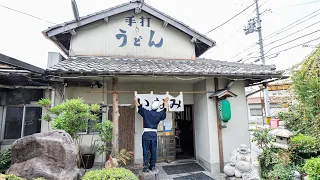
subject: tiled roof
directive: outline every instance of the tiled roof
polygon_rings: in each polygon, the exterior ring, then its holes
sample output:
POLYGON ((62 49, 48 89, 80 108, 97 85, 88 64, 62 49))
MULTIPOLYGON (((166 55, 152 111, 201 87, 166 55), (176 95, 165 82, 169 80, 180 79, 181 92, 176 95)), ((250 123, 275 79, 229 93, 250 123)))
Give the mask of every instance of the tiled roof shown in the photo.
POLYGON ((114 58, 82 57, 65 60, 54 66, 46 70, 51 74, 68 73, 83 73, 98 74, 121 75, 157 75, 200 76, 236 76, 245 78, 248 77, 256 77, 264 79, 267 78, 278 78, 282 76, 282 71, 275 71, 275 66, 267 66, 248 64, 228 62, 207 59, 187 60, 147 59, 128 59, 114 58))
MULTIPOLYGON (((271 96, 269 97, 270 99, 270 103, 273 104, 278 104, 286 102, 286 98, 284 97, 277 97, 271 96)), ((263 97, 259 98, 261 97, 249 97, 251 98, 247 98, 248 105, 249 104, 261 104, 262 101, 263 103, 263 97)))

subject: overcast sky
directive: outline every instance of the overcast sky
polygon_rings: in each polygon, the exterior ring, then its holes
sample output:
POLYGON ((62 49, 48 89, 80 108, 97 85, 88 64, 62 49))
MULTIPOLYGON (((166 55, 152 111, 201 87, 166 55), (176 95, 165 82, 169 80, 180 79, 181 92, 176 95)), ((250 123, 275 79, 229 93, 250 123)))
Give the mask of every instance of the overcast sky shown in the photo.
MULTIPOLYGON (((59 52, 59 49, 51 42, 44 37, 41 32, 52 24, 0 7, 0 53, 7 55, 46 69, 47 56, 48 52, 59 52)), ((195 1, 177 0, 145 0, 146 3, 179 20, 202 33, 205 33, 222 23, 248 6, 253 3, 253 0, 199 0, 195 1)), ((256 33, 245 35, 242 29, 249 19, 255 17, 254 6, 252 7, 225 25, 206 35, 217 42, 217 46, 205 53, 202 57, 218 60, 229 61, 245 60, 251 57, 259 56, 258 46, 254 46, 247 51, 234 58, 233 57, 249 46, 258 41, 258 34, 256 33)), ((320 23, 316 24, 320 19, 320 14, 305 22, 264 41, 267 46, 265 48, 267 58, 265 63, 277 65, 277 69, 285 69, 301 61, 315 49, 301 46, 281 53, 276 57, 270 55, 291 47, 320 37, 320 32, 316 32, 298 40, 282 45, 287 42, 294 39, 308 34, 320 29, 320 23), (308 26, 312 26, 279 41, 273 42, 308 26)), ((261 7, 262 31, 264 37, 288 25, 313 12, 320 9, 320 0, 260 0, 261 7)), ((45 20, 59 24, 73 19, 73 15, 70 0, 0 0, 0 5, 6 6, 35 16, 45 20)), ((122 3, 129 2, 126 0, 77 0, 80 16, 82 16, 115 6, 122 3)), ((307 45, 318 45, 320 40, 312 41, 307 45)), ((252 58, 245 62, 250 63, 257 58, 252 58)))

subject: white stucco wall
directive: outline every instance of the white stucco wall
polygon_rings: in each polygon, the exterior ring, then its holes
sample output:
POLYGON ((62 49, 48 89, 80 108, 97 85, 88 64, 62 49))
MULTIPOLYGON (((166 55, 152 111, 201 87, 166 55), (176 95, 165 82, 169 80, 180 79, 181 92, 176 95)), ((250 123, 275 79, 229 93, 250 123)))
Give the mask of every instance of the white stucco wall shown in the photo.
MULTIPOLYGON (((245 94, 244 82, 240 80, 241 81, 237 81, 231 86, 230 91, 238 95, 237 97, 228 98, 231 106, 231 113, 232 113, 230 121, 227 124, 227 128, 222 128, 222 134, 224 154, 224 162, 228 162, 231 152, 242 144, 246 144, 250 148, 250 143, 249 132, 247 104, 245 94)), ((219 88, 224 88, 226 85, 226 79, 219 79, 219 88)))
MULTIPOLYGON (((185 84, 177 84, 179 83, 171 84, 168 83, 164 84, 156 84, 144 83, 146 84, 138 83, 134 83, 130 84, 129 83, 125 84, 119 84, 118 87, 119 91, 139 91, 150 91, 154 91, 154 93, 161 91, 169 91, 169 94, 175 96, 179 94, 176 94, 170 93, 170 91, 175 92, 184 91, 193 91, 193 85, 184 83, 185 84)), ((135 154, 134 155, 134 159, 135 163, 142 163, 143 161, 142 148, 142 143, 143 121, 142 117, 137 113, 135 113, 135 135, 134 150, 135 154)), ((131 92, 133 93, 119 93, 119 104, 122 105, 134 104, 133 98, 135 93, 131 92)), ((191 94, 184 94, 184 104, 193 104, 193 95, 191 94)), ((112 105, 112 94, 108 94, 108 104, 112 105)), ((108 83, 108 88, 109 92, 112 89, 112 85, 108 83)))
POLYGON ((136 23, 133 23, 130 27, 126 21, 125 23, 125 18, 135 15, 133 11, 129 11, 115 16, 109 17, 108 22, 101 20, 83 27, 76 29, 76 35, 72 36, 69 51, 70 56, 101 56, 124 57, 164 58, 185 59, 192 59, 195 55, 195 47, 193 43, 191 43, 191 37, 174 28, 170 25, 163 27, 163 21, 160 20, 144 12, 135 16, 136 23), (149 47, 150 32, 152 29, 155 33, 153 39, 156 44, 163 38, 163 43, 162 47, 154 47, 156 46, 149 47), (121 33, 119 29, 126 31, 127 43, 124 47, 119 47, 123 40, 123 38, 117 39, 116 35, 121 33), (147 20, 143 21, 145 22, 143 28, 140 23, 142 15, 145 18, 150 18, 150 27, 147 27, 147 20), (140 46, 134 46, 134 38, 138 38, 141 36, 140 42, 140 46))

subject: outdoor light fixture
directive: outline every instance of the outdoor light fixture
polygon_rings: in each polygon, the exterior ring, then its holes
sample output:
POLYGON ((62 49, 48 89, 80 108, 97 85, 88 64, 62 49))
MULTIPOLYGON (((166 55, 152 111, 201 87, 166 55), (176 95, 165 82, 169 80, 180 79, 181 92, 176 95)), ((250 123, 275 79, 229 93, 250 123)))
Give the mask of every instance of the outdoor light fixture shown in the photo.
POLYGON ((98 88, 101 88, 103 85, 97 81, 96 80, 94 84, 90 84, 92 85, 89 87, 93 88, 96 84, 98 88))

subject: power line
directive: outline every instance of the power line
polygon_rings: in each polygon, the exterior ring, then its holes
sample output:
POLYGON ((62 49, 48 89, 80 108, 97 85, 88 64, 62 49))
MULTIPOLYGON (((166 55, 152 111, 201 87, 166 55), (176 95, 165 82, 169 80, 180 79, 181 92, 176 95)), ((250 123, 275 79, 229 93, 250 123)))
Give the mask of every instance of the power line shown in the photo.
POLYGON ((320 31, 320 29, 318 30, 317 30, 313 32, 307 34, 294 39, 281 44, 273 47, 266 52, 265 54, 268 54, 271 50, 275 48, 280 47, 287 44, 302 38, 310 35, 320 31))
MULTIPOLYGON (((273 47, 268 50, 265 54, 268 54, 271 50, 282 46, 290 43, 297 40, 302 38, 313 34, 320 31, 320 29, 315 31, 304 35, 291 40, 281 44, 273 47)), ((241 62, 245 62, 249 60, 250 59, 255 58, 259 58, 257 57, 250 57, 245 60, 241 62)))
MULTIPOLYGON (((298 20, 297 20, 294 22, 275 32, 272 33, 266 36, 264 40, 269 39, 272 37, 274 37, 274 36, 279 34, 285 31, 283 31, 283 30, 287 31, 285 29, 289 27, 290 27, 298 22, 299 22, 304 19, 312 15, 313 14, 314 14, 319 11, 320 11, 320 9, 319 9, 317 10, 298 20)), ((318 15, 319 15, 319 13, 314 16, 311 16, 313 17, 307 19, 307 20, 303 21, 304 22, 314 17, 318 15)), ((300 24, 303 22, 299 23, 300 24)))
MULTIPOLYGON (((318 40, 320 40, 320 37, 313 39, 302 43, 291 47, 287 48, 271 54, 266 57, 268 57, 280 54, 282 52, 284 52, 295 48, 311 42, 318 40)), ((244 61, 244 62, 250 59, 251 59, 253 58, 248 58, 248 59, 244 61)), ((254 60, 257 61, 259 61, 259 59, 254 60)))
POLYGON ((303 43, 293 46, 283 50, 277 52, 269 55, 270 56, 283 52, 297 47, 300 46, 304 45, 304 44, 312 42, 318 40, 320 40, 320 37, 313 39, 309 41, 307 41, 303 43))
POLYGON ((256 41, 255 43, 252 43, 252 44, 248 46, 239 53, 230 58, 231 59, 235 58, 236 57, 245 52, 251 48, 257 45, 256 41))
POLYGON ((276 40, 265 45, 265 47, 269 45, 282 40, 293 35, 309 28, 319 23, 320 23, 320 21, 317 22, 312 24, 306 27, 292 33, 282 38, 276 40))
MULTIPOLYGON (((316 16, 320 15, 320 11, 319 13, 301 22, 291 27, 292 28, 298 26, 298 25, 303 23, 315 17, 316 16)), ((289 30, 291 29, 287 29, 282 31, 281 31, 277 33, 272 36, 271 36, 268 38, 267 38, 263 40, 267 40, 280 34, 289 30)))
POLYGON ((288 7, 293 7, 303 5, 314 3, 320 2, 320 0, 314 0, 316 1, 312 1, 304 3, 297 4, 291 5, 288 7))
POLYGON ((252 4, 248 6, 240 12, 235 15, 223 23, 216 27, 212 29, 206 33, 204 34, 207 34, 215 30, 224 25, 235 18, 239 15, 241 14, 255 4, 256 3, 252 3, 252 4))
POLYGON ((2 7, 10 10, 16 12, 20 13, 24 15, 26 15, 33 18, 46 22, 52 24, 57 25, 57 23, 54 23, 50 21, 45 20, 33 15, 20 11, 6 6, 0 5, 2 7))
MULTIPOLYGON (((254 10, 245 18, 247 18, 253 14, 253 13, 257 11, 255 10, 254 10)), ((267 0, 264 2, 260 5, 259 4, 259 8, 263 5, 268 1, 270 0, 267 0)))

